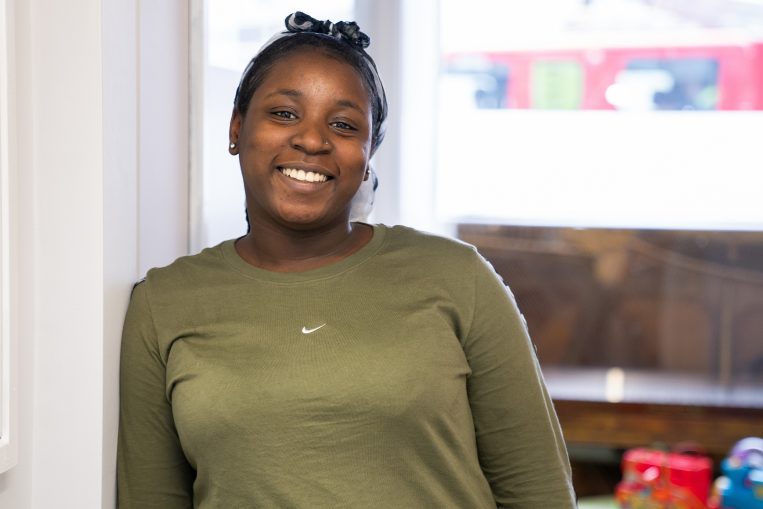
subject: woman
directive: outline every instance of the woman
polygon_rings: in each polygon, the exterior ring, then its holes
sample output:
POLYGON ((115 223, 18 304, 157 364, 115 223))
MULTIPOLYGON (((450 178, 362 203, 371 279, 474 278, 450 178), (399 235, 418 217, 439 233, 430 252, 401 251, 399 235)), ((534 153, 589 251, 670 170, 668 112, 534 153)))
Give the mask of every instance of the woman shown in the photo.
POLYGON ((401 508, 574 507, 568 461, 559 427, 523 322, 512 297, 490 266, 468 245, 402 228, 349 222, 350 202, 369 173, 369 159, 383 139, 386 99, 372 60, 364 51, 369 39, 352 23, 329 24, 297 12, 286 19, 288 31, 270 42, 251 62, 241 79, 230 126, 230 152, 239 157, 246 195, 249 233, 151 272, 134 290, 124 328, 118 473, 120 508, 267 508, 378 507, 401 508))

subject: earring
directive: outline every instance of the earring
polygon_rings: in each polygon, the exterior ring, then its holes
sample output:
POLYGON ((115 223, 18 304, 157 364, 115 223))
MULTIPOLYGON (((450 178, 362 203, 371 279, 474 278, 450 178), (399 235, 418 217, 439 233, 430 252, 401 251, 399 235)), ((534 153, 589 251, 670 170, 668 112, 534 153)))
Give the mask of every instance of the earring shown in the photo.
POLYGON ((229 146, 230 149, 235 149, 236 147, 236 143, 232 142, 231 142, 229 146))

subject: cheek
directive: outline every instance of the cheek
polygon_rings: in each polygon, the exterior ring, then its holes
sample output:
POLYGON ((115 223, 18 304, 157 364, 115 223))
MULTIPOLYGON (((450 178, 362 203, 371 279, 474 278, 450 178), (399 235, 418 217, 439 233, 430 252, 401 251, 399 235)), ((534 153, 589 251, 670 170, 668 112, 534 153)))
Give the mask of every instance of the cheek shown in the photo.
POLYGON ((240 135, 244 142, 250 146, 256 146, 277 144, 284 142, 284 134, 283 130, 275 127, 268 121, 267 117, 254 111, 250 107, 250 111, 248 112, 243 124, 240 135))
POLYGON ((248 148, 258 152, 269 149, 281 147, 286 145, 288 140, 283 134, 277 130, 271 129, 255 129, 250 130, 246 140, 248 148))
POLYGON ((249 134, 240 150, 239 159, 241 168, 244 173, 252 172, 259 173, 265 168, 269 168, 272 164, 276 154, 280 153, 287 143, 283 138, 275 135, 271 132, 261 130, 253 134, 249 134))
POLYGON ((342 151, 342 158, 346 163, 354 168, 359 167, 364 170, 367 166, 371 156, 371 143, 370 142, 361 142, 351 143, 344 147, 342 151))

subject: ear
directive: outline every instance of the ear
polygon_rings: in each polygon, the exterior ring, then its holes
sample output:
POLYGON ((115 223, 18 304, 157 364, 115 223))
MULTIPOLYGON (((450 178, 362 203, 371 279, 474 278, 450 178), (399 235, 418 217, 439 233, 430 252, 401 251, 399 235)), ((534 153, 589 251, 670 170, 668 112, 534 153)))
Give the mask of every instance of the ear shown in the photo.
POLYGON ((229 129, 229 153, 236 156, 239 152, 239 142, 243 119, 237 108, 234 106, 232 113, 229 129))

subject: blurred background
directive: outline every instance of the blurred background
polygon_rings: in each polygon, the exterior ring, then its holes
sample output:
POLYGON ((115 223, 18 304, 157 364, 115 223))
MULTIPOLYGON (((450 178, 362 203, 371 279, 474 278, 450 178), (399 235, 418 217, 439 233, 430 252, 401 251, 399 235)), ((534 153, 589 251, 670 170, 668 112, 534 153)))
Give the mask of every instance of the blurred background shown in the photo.
POLYGON ((371 221, 407 225, 460 238, 477 246, 510 285, 525 316, 565 434, 573 464, 575 488, 582 497, 608 496, 609 508, 627 453, 637 447, 705 453, 712 461, 713 477, 738 439, 763 433, 763 222, 761 144, 763 129, 763 0, 301 0, 77 0, 0 0, 0 508, 114 507, 120 331, 131 287, 151 268, 245 232, 244 199, 237 160, 227 155, 228 127, 236 85, 247 62, 294 9, 332 20, 355 19, 372 38, 370 51, 378 65, 391 105, 387 137, 373 160, 380 182, 371 221))

